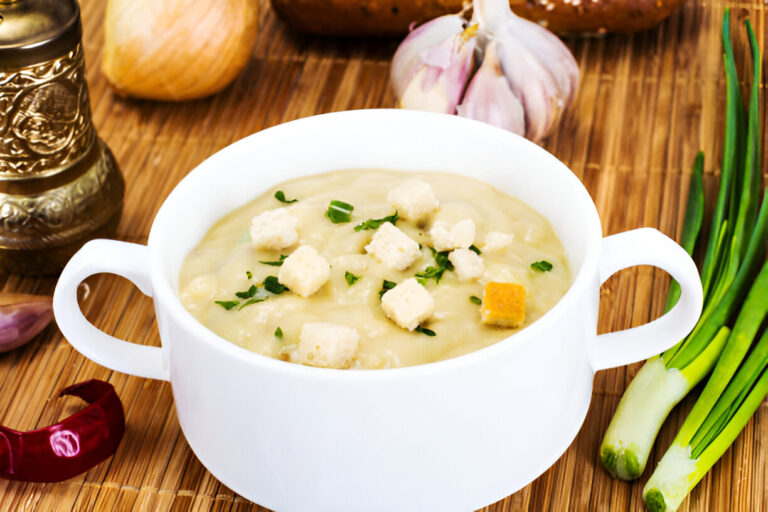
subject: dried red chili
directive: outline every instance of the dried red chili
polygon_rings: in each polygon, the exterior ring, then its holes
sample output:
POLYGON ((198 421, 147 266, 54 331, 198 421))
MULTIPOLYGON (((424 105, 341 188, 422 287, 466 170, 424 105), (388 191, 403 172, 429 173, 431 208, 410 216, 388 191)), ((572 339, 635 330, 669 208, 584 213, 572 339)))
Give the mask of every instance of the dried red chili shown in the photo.
POLYGON ((23 432, 0 426, 0 477, 31 482, 55 482, 70 478, 86 471, 115 453, 125 431, 125 419, 122 405, 112 385, 98 380, 90 380, 65 388, 58 396, 70 395, 79 397, 90 404, 86 408, 54 425, 33 431, 23 432))

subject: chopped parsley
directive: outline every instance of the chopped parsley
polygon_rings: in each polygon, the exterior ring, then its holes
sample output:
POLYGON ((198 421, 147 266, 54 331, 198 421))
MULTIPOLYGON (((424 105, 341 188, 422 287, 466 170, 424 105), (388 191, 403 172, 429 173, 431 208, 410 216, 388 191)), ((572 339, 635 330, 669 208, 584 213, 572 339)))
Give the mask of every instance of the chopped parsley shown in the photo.
POLYGON ((265 265, 274 266, 282 266, 282 265, 284 261, 288 256, 289 255, 279 255, 279 260, 273 261, 260 261, 258 262, 265 265))
MULTIPOLYGON (((222 307, 226 310, 237 308, 238 311, 246 306, 267 300, 272 294, 280 294, 288 289, 278 282, 277 276, 268 276, 261 285, 252 284, 247 290, 235 292, 235 296, 240 300, 222 301, 213 301, 222 307)), ((249 271, 245 274, 251 279, 253 274, 249 271)))
POLYGON ((274 332, 274 336, 280 339, 284 338, 283 337, 283 332, 281 328, 281 327, 278 326, 274 332))
POLYGON ((469 250, 473 251, 474 252, 478 255, 481 255, 482 252, 481 251, 478 247, 473 244, 471 246, 470 244, 469 250))
POLYGON ((357 276, 348 271, 345 271, 345 279, 348 284, 350 286, 354 284, 359 280, 361 276, 357 276))
POLYGON ((246 276, 249 280, 253 278, 253 275, 251 271, 249 270, 246 271, 246 276))
POLYGON ((239 303, 236 301, 215 301, 215 303, 219 305, 225 309, 226 310, 230 310, 238 306, 239 303))
POLYGON ((418 326, 413 330, 416 332, 432 337, 436 336, 436 332, 430 329, 422 327, 423 326, 418 326))
POLYGON ((299 201, 296 198, 288 200, 282 190, 279 190, 275 192, 274 197, 279 201, 283 203, 289 204, 299 201))
POLYGON ((553 269, 553 264, 545 260, 541 260, 536 262, 535 262, 530 265, 531 269, 537 272, 547 272, 553 269))
POLYGON ((383 279, 382 288, 379 293, 380 297, 380 298, 389 290, 393 288, 398 284, 392 281, 384 280, 383 279))
POLYGON ((469 297, 469 301, 474 304, 478 305, 482 305, 482 299, 476 296, 473 295, 469 297))
POLYGON ((329 205, 328 209, 325 214, 330 221, 334 223, 345 223, 351 221, 351 213, 354 208, 352 205, 338 200, 332 200, 329 205))
POLYGON ((284 285, 280 284, 276 276, 268 276, 263 280, 263 285, 266 290, 274 294, 279 294, 283 293, 287 289, 284 285))
POLYGON ((433 248, 430 247, 436 266, 429 266, 422 272, 416 273, 415 276, 420 284, 425 285, 429 279, 435 279, 435 283, 439 283, 445 271, 453 271, 454 267, 448 257, 449 251, 438 252, 433 248))
POLYGON ((375 229, 379 228, 382 223, 391 222, 394 226, 399 218, 397 210, 395 213, 389 216, 384 217, 377 219, 369 219, 355 226, 354 231, 358 232, 364 230, 368 230, 375 229))

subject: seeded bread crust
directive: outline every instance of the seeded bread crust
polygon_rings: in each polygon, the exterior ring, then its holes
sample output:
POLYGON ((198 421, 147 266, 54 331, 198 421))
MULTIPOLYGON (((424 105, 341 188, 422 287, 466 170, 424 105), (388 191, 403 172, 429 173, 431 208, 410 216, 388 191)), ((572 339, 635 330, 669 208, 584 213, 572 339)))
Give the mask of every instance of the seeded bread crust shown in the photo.
MULTIPOLYGON (((297 30, 313 34, 343 36, 398 36, 406 33, 411 22, 420 23, 441 15, 461 11, 464 0, 271 0, 272 6, 279 16, 297 30)), ((683 0, 511 0, 512 9, 519 15, 538 22, 556 33, 627 33, 648 29, 659 23, 682 5, 683 0)))

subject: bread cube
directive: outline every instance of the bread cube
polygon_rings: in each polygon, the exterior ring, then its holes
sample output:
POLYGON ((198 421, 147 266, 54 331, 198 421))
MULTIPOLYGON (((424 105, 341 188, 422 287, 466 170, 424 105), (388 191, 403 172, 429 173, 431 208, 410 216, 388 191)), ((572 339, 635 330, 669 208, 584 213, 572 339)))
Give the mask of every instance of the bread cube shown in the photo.
POLYGON ((439 252, 456 249, 467 249, 474 243, 475 231, 475 223, 470 219, 465 219, 452 226, 444 221, 436 221, 433 225, 430 231, 434 249, 439 252))
POLYGON ((399 270, 403 270, 410 266, 420 255, 419 244, 404 233, 391 223, 386 222, 379 227, 373 237, 371 242, 365 246, 366 251, 377 258, 390 268, 399 270))
POLYGON ((485 285, 481 309, 482 324, 513 328, 518 327, 525 321, 525 310, 526 290, 524 286, 515 283, 497 282, 490 282, 485 285))
POLYGON ((467 281, 476 279, 482 275, 484 267, 482 258, 472 250, 466 249, 457 249, 449 253, 448 260, 454 265, 454 269, 460 281, 467 281))
POLYGON ((505 249, 510 246, 514 239, 514 235, 497 231, 493 231, 486 234, 485 243, 483 247, 483 251, 490 252, 505 249))
POLYGON ((400 327, 412 331, 422 322, 428 319, 434 313, 434 300, 429 291, 414 278, 409 278, 383 294, 381 301, 382 307, 387 317, 400 327))
POLYGON ((358 349, 359 336, 356 330, 346 326, 322 322, 306 322, 302 327, 299 337, 299 343, 293 358, 294 362, 319 367, 343 369, 350 366, 358 349))
POLYGON ((278 275, 278 281, 294 293, 302 297, 308 297, 316 292, 328 281, 330 274, 330 266, 326 259, 312 247, 308 245, 302 245, 287 257, 280 268, 278 275))
POLYGON ((251 222, 250 232, 253 243, 257 248, 274 249, 282 249, 290 246, 296 243, 298 239, 298 231, 297 233, 298 221, 284 208, 273 209, 266 211, 254 217, 251 222))
POLYGON ((423 223, 438 208, 439 204, 432 188, 428 183, 416 179, 412 179, 402 183, 390 191, 387 198, 397 210, 400 217, 418 223, 423 223))

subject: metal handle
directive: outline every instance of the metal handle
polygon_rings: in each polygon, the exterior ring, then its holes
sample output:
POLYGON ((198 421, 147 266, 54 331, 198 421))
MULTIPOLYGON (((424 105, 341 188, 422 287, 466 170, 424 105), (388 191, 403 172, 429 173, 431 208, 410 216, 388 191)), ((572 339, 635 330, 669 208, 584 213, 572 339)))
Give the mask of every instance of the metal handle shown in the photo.
POLYGON ((88 242, 69 261, 62 272, 55 289, 53 299, 54 316, 61 331, 73 347, 86 357, 99 364, 117 371, 142 377, 164 380, 170 380, 168 368, 161 348, 135 344, 108 335, 91 324, 82 313, 77 302, 77 290, 80 283, 89 276, 100 273, 111 273, 124 277, 132 282, 147 296, 152 296, 152 288, 149 273, 148 247, 141 245, 111 240, 100 239, 88 242))
POLYGON ((701 313, 703 301, 703 292, 700 278, 694 262, 684 249, 667 236, 652 228, 642 228, 606 237, 603 241, 603 249, 599 266, 601 284, 619 270, 638 265, 652 265, 667 271, 681 286, 681 295, 676 305, 662 317, 641 326, 596 336, 590 351, 591 361, 595 371, 624 365, 645 359, 664 351, 683 339, 694 327, 701 313))

